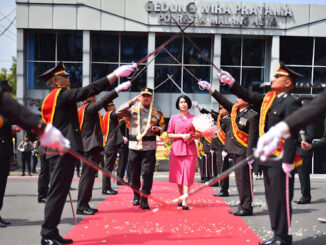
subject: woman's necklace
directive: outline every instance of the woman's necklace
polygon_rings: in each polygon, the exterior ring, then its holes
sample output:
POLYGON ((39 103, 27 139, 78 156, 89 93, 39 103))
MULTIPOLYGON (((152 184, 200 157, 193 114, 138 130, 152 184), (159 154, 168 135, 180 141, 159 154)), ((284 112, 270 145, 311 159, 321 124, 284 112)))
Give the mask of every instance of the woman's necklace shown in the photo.
POLYGON ((151 102, 148 115, 147 122, 145 129, 142 134, 141 131, 140 115, 142 107, 141 103, 140 102, 137 113, 137 137, 136 137, 138 142, 137 147, 138 150, 141 150, 143 148, 142 139, 148 131, 149 130, 151 125, 151 121, 152 107, 153 103, 151 102))

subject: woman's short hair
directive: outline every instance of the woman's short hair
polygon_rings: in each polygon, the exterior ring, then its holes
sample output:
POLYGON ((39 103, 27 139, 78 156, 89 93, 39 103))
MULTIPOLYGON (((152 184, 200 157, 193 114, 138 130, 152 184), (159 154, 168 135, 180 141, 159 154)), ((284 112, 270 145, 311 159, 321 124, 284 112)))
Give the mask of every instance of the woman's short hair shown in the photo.
POLYGON ((185 99, 186 102, 188 106, 188 110, 189 109, 192 107, 192 103, 190 98, 188 96, 184 95, 180 95, 177 99, 176 103, 176 107, 179 111, 180 110, 179 105, 179 101, 180 103, 181 98, 185 99))

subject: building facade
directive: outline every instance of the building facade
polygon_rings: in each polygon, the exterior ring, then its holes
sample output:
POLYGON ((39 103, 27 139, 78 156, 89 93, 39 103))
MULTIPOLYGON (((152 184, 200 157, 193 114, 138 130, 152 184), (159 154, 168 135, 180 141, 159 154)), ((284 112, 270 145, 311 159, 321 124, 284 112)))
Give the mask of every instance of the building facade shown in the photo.
MULTIPOLYGON (((216 66, 228 71, 244 86, 253 91, 263 92, 267 90, 280 60, 305 76, 297 81, 297 93, 311 96, 319 93, 326 85, 326 4, 288 4, 283 1, 253 1, 165 0, 160 1, 138 0, 16 0, 17 8, 16 22, 17 26, 17 99, 36 112, 41 102, 48 92, 44 83, 38 79, 39 75, 60 61, 64 62, 69 73, 73 88, 84 86, 109 73, 120 65, 139 61, 166 41, 180 31, 175 22, 184 27, 192 23, 185 31, 201 50, 216 66)), ((186 93, 192 99, 209 109, 217 108, 217 104, 207 93, 198 87, 196 78, 209 81, 233 101, 234 98, 224 86, 219 87, 217 79, 218 71, 212 67, 194 47, 187 37, 180 34, 177 38, 155 56, 140 64, 139 69, 147 66, 133 84, 129 93, 123 92, 116 100, 117 105, 132 98, 145 86, 155 88, 154 105, 164 112, 166 119, 177 112, 175 105, 176 98, 182 93, 186 93), (184 67, 191 71, 191 76, 184 67)), ((314 172, 326 172, 326 168, 320 164, 314 167, 314 172)))

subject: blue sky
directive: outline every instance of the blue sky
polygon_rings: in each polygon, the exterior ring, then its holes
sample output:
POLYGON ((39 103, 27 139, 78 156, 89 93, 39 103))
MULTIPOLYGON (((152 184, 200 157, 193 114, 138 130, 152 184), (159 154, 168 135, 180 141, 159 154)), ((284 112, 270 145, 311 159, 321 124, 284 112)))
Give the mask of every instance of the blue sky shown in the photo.
MULTIPOLYGON (((4 67, 9 68, 12 63, 12 56, 16 56, 16 21, 11 26, 5 33, 4 35, 0 36, 0 69, 4 67)), ((15 0, 1 0, 0 15, 0 33, 2 33, 5 28, 9 25, 10 21, 14 18, 16 13, 14 9, 15 9, 15 0), (6 18, 3 16, 7 16, 6 18)), ((304 4, 326 4, 326 0, 246 0, 245 2, 258 2, 273 3, 304 4)), ((225 2, 229 1, 236 2, 242 2, 238 0, 224 0, 225 2)), ((207 1, 213 1, 209 0, 207 1)))
MULTIPOLYGON (((4 67, 7 68, 11 67, 12 61, 12 56, 16 56, 16 22, 14 21, 12 25, 10 27, 4 34, 0 36, 0 69, 4 67)), ((13 18, 15 18, 16 13, 15 8, 15 0, 1 0, 0 15, 0 32, 1 34, 4 30, 10 23, 13 18)))

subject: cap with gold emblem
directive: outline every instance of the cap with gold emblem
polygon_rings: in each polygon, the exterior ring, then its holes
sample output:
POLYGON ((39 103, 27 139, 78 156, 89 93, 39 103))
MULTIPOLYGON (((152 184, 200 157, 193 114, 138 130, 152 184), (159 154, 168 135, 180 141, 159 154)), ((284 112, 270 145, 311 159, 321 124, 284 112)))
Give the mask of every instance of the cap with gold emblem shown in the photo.
POLYGON ((275 77, 286 76, 287 76, 291 78, 296 79, 298 77, 303 77, 303 75, 296 72, 291 69, 285 65, 283 61, 280 61, 278 68, 276 72, 275 77))
POLYGON ((141 95, 144 94, 152 95, 153 93, 153 89, 147 88, 143 88, 140 93, 141 95))
POLYGON ((39 76, 39 78, 44 80, 46 81, 53 77, 54 76, 58 75, 63 76, 69 76, 69 73, 66 72, 65 67, 62 61, 60 61, 56 66, 48 70, 39 76))

